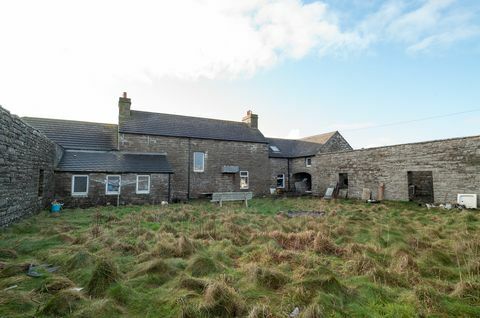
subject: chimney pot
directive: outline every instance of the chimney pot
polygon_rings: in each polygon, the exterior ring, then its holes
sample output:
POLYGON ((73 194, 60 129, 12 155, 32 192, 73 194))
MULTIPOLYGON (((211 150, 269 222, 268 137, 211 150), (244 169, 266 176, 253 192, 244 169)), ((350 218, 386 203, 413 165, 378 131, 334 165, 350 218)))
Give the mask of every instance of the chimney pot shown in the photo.
POLYGON ((123 98, 127 98, 127 92, 123 92, 123 98))

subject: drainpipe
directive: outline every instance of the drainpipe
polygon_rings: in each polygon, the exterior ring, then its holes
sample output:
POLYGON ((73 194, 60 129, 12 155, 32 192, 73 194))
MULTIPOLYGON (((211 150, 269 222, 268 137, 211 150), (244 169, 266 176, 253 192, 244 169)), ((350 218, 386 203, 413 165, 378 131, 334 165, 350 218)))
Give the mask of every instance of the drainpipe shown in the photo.
POLYGON ((188 175, 187 176, 187 200, 190 200, 190 186, 191 162, 191 138, 188 138, 188 156, 187 165, 188 163, 187 171, 188 175))
POLYGON ((171 202, 171 173, 168 173, 168 195, 167 200, 170 204, 171 202))
POLYGON ((292 190, 290 188, 290 158, 287 158, 287 171, 288 179, 287 177, 288 191, 292 190))

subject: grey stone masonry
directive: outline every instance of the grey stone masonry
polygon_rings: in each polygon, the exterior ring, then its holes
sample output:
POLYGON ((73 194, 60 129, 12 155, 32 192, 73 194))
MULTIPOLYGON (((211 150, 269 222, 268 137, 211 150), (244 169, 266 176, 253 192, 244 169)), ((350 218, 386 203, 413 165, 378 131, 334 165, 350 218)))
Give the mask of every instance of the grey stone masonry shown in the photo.
POLYGON ((324 194, 327 187, 335 185, 339 179, 339 173, 348 173, 348 195, 352 198, 361 198, 362 188, 370 188, 375 199, 378 195, 378 188, 381 182, 385 184, 385 200, 408 200, 408 172, 431 171, 433 178, 433 187, 434 201, 438 203, 451 202, 456 202, 457 194, 464 193, 476 194, 480 198, 480 136, 415 143, 334 153, 319 154, 312 159, 313 174, 312 183, 313 192, 320 195, 324 194))
POLYGON ((137 204, 159 204, 163 201, 168 201, 168 184, 169 174, 164 174, 154 173, 150 174, 146 173, 140 173, 139 175, 150 175, 150 188, 149 193, 143 194, 137 194, 136 189, 137 174, 129 173, 117 174, 119 173, 84 173, 58 172, 55 173, 55 196, 63 202, 65 207, 80 207, 82 208, 94 206, 137 204), (78 196, 72 196, 72 175, 88 175, 88 191, 86 195, 78 196), (106 193, 106 183, 107 175, 121 176, 121 186, 119 195, 106 193))
POLYGON ((53 198, 54 186, 54 168, 61 156, 62 149, 37 130, 25 123, 16 116, 11 114, 0 106, 0 227, 6 226, 19 219, 32 214, 43 208, 47 207, 53 198))
POLYGON ((197 198, 214 192, 245 191, 252 192, 256 195, 268 193, 270 185, 270 163, 268 157, 268 145, 263 143, 228 141, 189 138, 143 135, 121 133, 119 137, 119 147, 121 151, 156 153, 162 153, 166 155, 174 172, 171 185, 173 199, 197 198), (240 171, 249 171, 249 189, 240 189, 240 173, 223 173, 223 166, 238 166, 240 171), (205 168, 203 172, 195 172, 193 168, 193 152, 203 152, 205 156, 205 168))

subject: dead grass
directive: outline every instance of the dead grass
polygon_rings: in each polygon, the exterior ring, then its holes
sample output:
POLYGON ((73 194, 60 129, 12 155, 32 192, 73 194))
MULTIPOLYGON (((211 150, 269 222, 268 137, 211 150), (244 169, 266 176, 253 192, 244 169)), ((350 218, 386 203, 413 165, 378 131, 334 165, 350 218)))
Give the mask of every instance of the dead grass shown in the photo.
POLYGON ((49 213, 42 213, 0 232, 0 317, 21 316, 118 317, 258 317, 288 317, 295 307, 301 308, 299 317, 409 317, 413 316, 468 317, 480 316, 479 282, 480 268, 480 221, 474 212, 428 210, 409 203, 387 203, 375 206, 353 201, 324 201, 306 198, 255 199, 247 210, 240 204, 227 204, 222 208, 203 201, 158 207, 154 206, 66 210, 58 218, 50 218, 49 213), (26 275, 29 263, 60 265, 60 270, 54 273, 42 272, 43 277, 33 278, 26 275), (287 218, 282 211, 325 211, 326 215, 320 218, 308 217, 287 218), (71 291, 72 287, 84 288, 79 292, 71 291))

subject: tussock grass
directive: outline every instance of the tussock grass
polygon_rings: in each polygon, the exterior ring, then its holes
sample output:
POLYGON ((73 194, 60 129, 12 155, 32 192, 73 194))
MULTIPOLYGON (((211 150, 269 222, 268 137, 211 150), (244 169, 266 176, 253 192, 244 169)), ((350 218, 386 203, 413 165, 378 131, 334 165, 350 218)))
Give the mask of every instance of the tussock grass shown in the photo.
POLYGON ((314 198, 253 199, 248 210, 240 203, 231 203, 221 208, 206 201, 197 201, 166 206, 134 206, 65 210, 55 219, 45 212, 0 231, 0 317, 23 316, 114 317, 288 317, 295 307, 300 307, 300 317, 408 317, 417 316, 452 317, 480 317, 480 219, 477 212, 429 210, 412 203, 391 202, 375 205, 350 200, 324 201, 314 198), (25 275, 30 263, 60 265, 60 270, 54 273, 43 272, 39 279, 25 275), (286 211, 310 211, 326 211, 323 217, 286 217, 286 211), (72 287, 84 288, 79 292, 72 291, 72 287))
POLYGON ((119 275, 117 267, 111 260, 107 259, 100 259, 97 263, 95 269, 89 282, 88 281, 87 290, 88 294, 95 297, 103 296, 105 292, 111 285, 119 280, 119 275))

